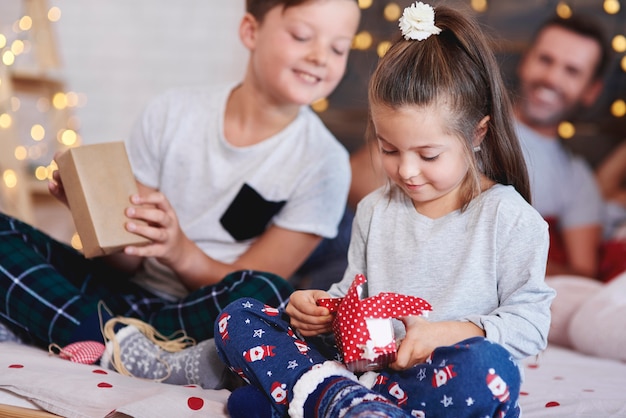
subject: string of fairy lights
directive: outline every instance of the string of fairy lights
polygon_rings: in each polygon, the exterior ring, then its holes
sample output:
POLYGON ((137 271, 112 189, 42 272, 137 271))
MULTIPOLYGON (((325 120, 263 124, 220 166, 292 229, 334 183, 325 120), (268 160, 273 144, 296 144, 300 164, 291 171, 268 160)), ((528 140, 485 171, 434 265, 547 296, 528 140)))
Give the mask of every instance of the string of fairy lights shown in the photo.
MULTIPOLYGON (((85 106, 86 98, 83 94, 59 90, 50 95, 46 93, 37 99, 35 107, 41 118, 26 129, 13 153, 15 160, 26 162, 32 176, 39 181, 47 180, 55 168, 53 164, 41 160, 49 157, 51 151, 59 148, 76 146, 82 142, 78 132, 79 122, 75 117, 68 118, 66 125, 54 132, 50 132, 50 125, 44 121, 50 112, 85 106)), ((0 134, 13 128, 25 106, 17 95, 6 96, 1 92, 10 83, 9 78, 15 73, 16 63, 34 53, 33 35, 34 17, 22 13, 16 20, 0 27, 0 134)), ((622 5, 620 0, 601 0, 602 12, 615 17, 618 23, 611 39, 612 46, 619 58, 619 64, 622 73, 626 73, 626 37, 622 5)), ((378 35, 366 27, 356 35, 353 44, 353 49, 357 51, 375 51, 378 56, 383 56, 389 46, 390 39, 378 35)), ((377 18, 395 26, 404 8, 413 1, 385 1, 382 12, 377 18)), ((616 118, 626 117, 626 74, 622 74, 622 88, 618 88, 610 106, 610 114, 616 118)), ((566 18, 577 12, 576 0, 560 0, 553 4, 557 14, 566 18)), ((10 168, 1 167, 3 184, 9 188, 17 187, 20 183, 17 173, 10 168)), ((490 0, 469 0, 469 6, 478 14, 487 13, 490 8, 490 0)), ((61 20, 61 11, 58 6, 47 8, 47 18, 50 24, 55 24, 61 20)), ((566 121, 560 128, 561 137, 569 138, 575 135, 575 125, 566 121)), ((383 5, 383 0, 358 0, 359 6, 364 11, 373 7, 383 5)), ((319 112, 324 112, 330 105, 326 98, 313 104, 314 109, 319 112)))

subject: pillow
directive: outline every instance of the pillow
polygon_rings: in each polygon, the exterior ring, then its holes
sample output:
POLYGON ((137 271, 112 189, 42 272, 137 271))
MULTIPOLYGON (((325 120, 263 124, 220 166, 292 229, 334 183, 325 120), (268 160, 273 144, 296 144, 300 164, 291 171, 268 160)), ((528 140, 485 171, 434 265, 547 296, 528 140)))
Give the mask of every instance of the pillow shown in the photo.
POLYGON ((551 325, 548 340, 550 343, 565 347, 571 348, 572 346, 569 335, 570 321, 581 305, 585 303, 589 296, 599 291, 603 285, 602 283, 593 279, 575 276, 551 276, 546 278, 546 284, 556 290, 557 294, 552 303, 551 310, 551 325))
POLYGON ((569 324, 568 335, 574 349, 590 355, 612 359, 626 361, 626 273, 622 273, 607 284, 604 284, 600 290, 592 295, 586 294, 588 298, 574 314, 569 324))

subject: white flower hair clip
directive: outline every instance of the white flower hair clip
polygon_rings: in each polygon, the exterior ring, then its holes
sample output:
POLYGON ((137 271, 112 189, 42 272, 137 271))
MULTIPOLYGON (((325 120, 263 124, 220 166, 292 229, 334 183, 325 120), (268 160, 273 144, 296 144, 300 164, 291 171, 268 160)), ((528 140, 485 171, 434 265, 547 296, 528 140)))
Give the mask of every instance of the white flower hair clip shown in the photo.
POLYGON ((416 2, 410 6, 405 8, 402 16, 399 21, 399 26, 405 39, 408 40, 417 40, 419 41, 427 39, 431 35, 440 33, 441 29, 434 25, 435 15, 434 9, 429 5, 420 2, 416 2))

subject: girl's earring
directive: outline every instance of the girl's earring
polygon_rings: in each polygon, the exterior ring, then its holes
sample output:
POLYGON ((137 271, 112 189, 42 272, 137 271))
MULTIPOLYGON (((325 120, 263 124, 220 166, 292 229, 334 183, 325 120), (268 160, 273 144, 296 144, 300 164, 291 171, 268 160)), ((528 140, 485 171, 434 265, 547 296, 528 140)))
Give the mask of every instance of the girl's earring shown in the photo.
POLYGON ((481 149, 481 147, 479 146, 475 146, 474 148, 473 146, 473 151, 476 152, 480 151, 481 149))

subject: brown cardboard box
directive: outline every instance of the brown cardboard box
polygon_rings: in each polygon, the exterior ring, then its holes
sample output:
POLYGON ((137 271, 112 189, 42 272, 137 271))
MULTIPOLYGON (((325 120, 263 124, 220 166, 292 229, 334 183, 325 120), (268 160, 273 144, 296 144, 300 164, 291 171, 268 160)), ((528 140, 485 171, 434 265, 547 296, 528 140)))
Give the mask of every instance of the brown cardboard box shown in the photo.
POLYGON ((149 242, 147 239, 126 231, 124 225, 128 220, 124 213, 125 209, 131 205, 129 198, 131 194, 137 194, 137 188, 123 141, 88 145, 69 149, 56 159, 74 222, 82 243, 84 255, 89 258, 109 254, 121 250, 128 245, 140 245, 149 242))

